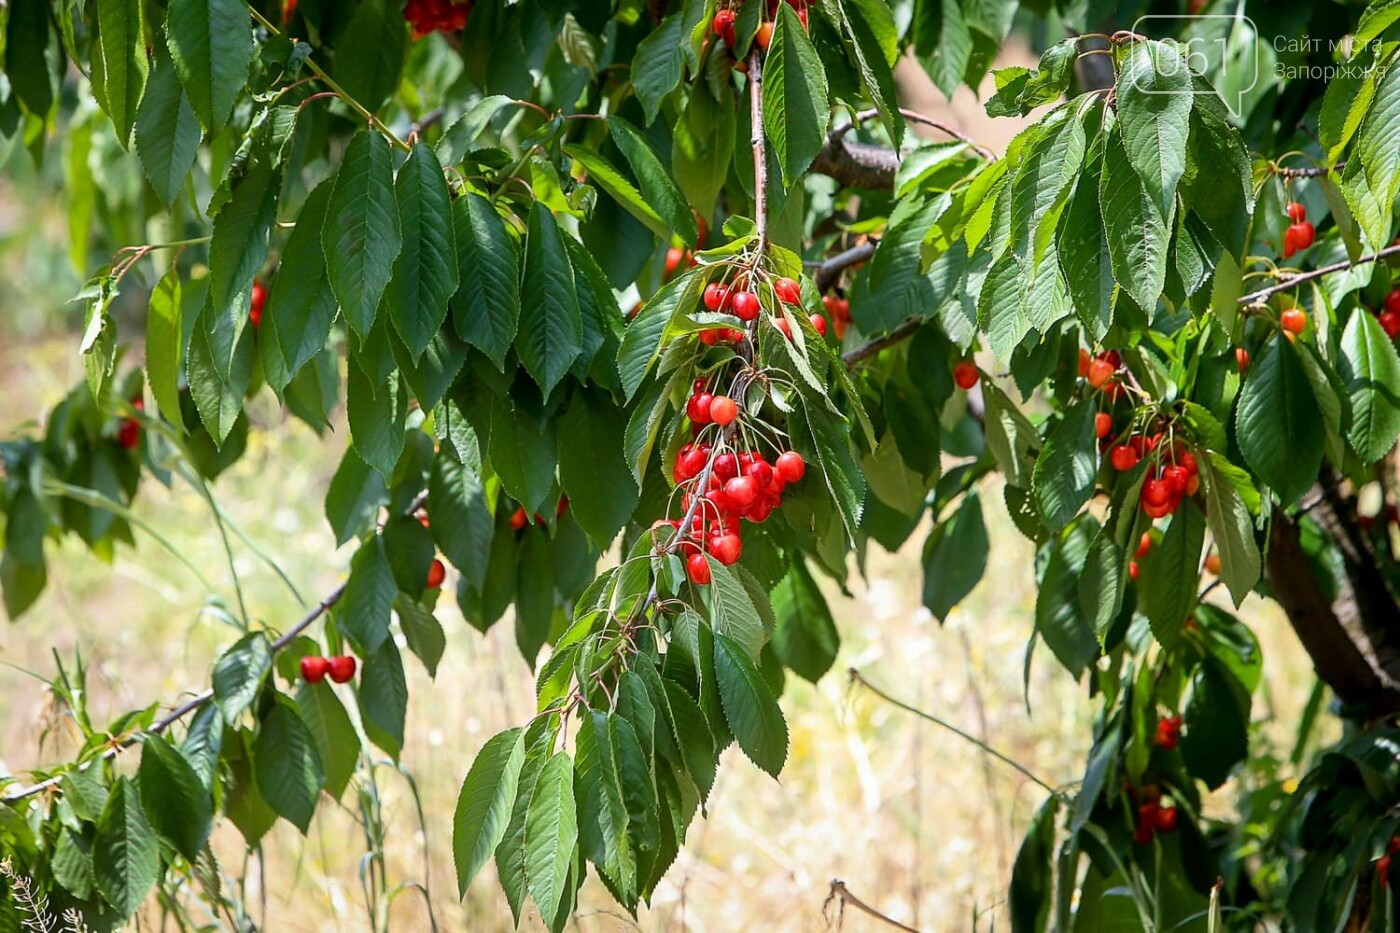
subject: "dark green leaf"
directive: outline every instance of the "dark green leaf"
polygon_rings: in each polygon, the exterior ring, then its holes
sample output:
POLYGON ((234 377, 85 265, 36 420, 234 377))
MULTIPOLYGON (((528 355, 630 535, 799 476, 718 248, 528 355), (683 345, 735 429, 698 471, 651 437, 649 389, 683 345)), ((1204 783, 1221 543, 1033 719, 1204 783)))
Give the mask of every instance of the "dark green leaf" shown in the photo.
POLYGON ((623 414, 599 393, 581 392, 576 394, 566 413, 559 421, 559 480, 569 496, 572 514, 579 524, 600 547, 606 547, 631 515, 638 501, 638 491, 624 457, 623 414))
POLYGON ((1348 440, 1363 464, 1371 464, 1391 450, 1400 431, 1400 360, 1391 340, 1374 317, 1362 307, 1352 313, 1341 341, 1340 374, 1346 384, 1352 415, 1348 431, 1348 440))
POLYGON ((775 777, 781 770, 788 753, 788 730, 777 701, 743 646, 722 634, 714 636, 714 661, 720 699, 726 720, 745 755, 766 772, 775 777))
POLYGON ((616 145, 626 159, 639 183, 641 196, 664 220, 670 229, 663 236, 673 231, 691 246, 696 243, 697 232, 693 214, 683 195, 650 144, 637 129, 620 117, 613 115, 608 118, 607 124, 616 145))
POLYGON ((242 0, 171 0, 167 14, 166 39, 175 69, 193 110, 206 130, 212 134, 221 130, 229 117, 234 103, 246 82, 253 55, 253 38, 249 13, 242 0))
POLYGON ((485 353, 500 369, 504 369, 504 358, 516 336, 520 307, 517 249, 499 215, 486 199, 470 191, 452 202, 460 286, 451 301, 455 329, 462 338, 485 353))
POLYGON ((1096 403, 1090 399, 1069 407, 1061 421, 1049 435, 1036 460, 1032 476, 1032 492, 1039 515, 1047 528, 1057 533, 1078 514, 1093 493, 1097 471, 1097 460, 1095 430, 1096 403))
POLYGON ((317 753, 324 769, 324 791, 334 799, 340 798, 354 773, 359 758, 360 742, 348 714, 330 685, 326 683, 313 684, 301 681, 297 687, 296 704, 304 725, 315 741, 317 753))
POLYGON ((149 79, 135 118, 134 147, 145 174, 157 194, 167 206, 174 203, 194 162, 202 134, 199 121, 181 84, 165 43, 157 43, 154 48, 149 79))
POLYGON ((324 347, 337 311, 337 301, 328 279, 321 244, 321 239, 334 182, 329 178, 317 186, 307 198, 294 229, 281 253, 279 265, 282 271, 273 281, 267 298, 260 329, 259 344, 266 373, 275 390, 281 390, 324 347), (280 366, 268 365, 274 353, 280 361, 280 366), (280 373, 281 379, 273 379, 274 367, 280 373))
POLYGON ((361 546, 352 560, 350 573, 338 615, 339 627, 366 656, 377 651, 387 638, 392 606, 397 590, 382 538, 376 535, 361 546))
POLYGON ((374 652, 366 654, 356 693, 363 725, 367 736, 373 743, 397 760, 403 744, 408 698, 408 692, 400 654, 393 640, 386 638, 374 652))
POLYGON ((450 194, 442 170, 431 148, 420 141, 400 168, 394 184, 403 245, 394 264, 391 278, 384 294, 384 301, 394 325, 416 362, 437 333, 447 315, 449 300, 458 289, 458 249, 456 244, 450 194))
POLYGON ((1196 603, 1196 586, 1199 575, 1205 525, 1204 517, 1192 500, 1186 500, 1175 513, 1163 537, 1140 562, 1138 609, 1148 618, 1155 636, 1166 648, 1174 647, 1186 620, 1196 603))
POLYGON ((1323 418, 1295 344, 1277 336, 1266 341, 1251 363, 1237 401, 1235 419, 1236 439, 1247 464, 1286 504, 1296 501, 1317 477, 1323 453, 1323 418))
POLYGON ((944 621, 951 610, 967 596, 983 577, 989 552, 989 542, 978 493, 974 490, 967 493, 957 511, 937 525, 930 535, 923 553, 924 578, 922 596, 923 605, 940 621, 944 621))
POLYGON ((347 450, 330 484, 325 503, 326 516, 336 536, 337 546, 344 544, 368 528, 377 516, 380 508, 389 500, 384 478, 376 471, 368 466, 351 448, 347 450))
POLYGON ((780 4, 775 21, 776 26, 763 68, 763 107, 766 129, 786 185, 791 186, 807 168, 825 141, 829 110, 827 81, 825 69, 795 11, 787 4, 780 4))
POLYGON ((279 694, 262 722, 254 750, 254 767, 257 785, 261 797, 277 814, 296 826, 305 834, 315 810, 318 797, 324 781, 324 771, 314 737, 303 721, 294 702, 279 694))
POLYGON ((402 244, 400 225, 392 178, 392 153, 383 136, 372 130, 355 135, 347 147, 335 180, 322 233, 322 248, 331 287, 350 326, 362 337, 368 335, 402 244))
POLYGON ((156 831, 172 843, 184 857, 193 863, 203 848, 211 828, 211 801, 209 792, 184 756, 159 735, 148 735, 143 739, 141 760, 137 775, 143 807, 156 831))
POLYGON ((252 703, 265 676, 271 668, 271 656, 266 636, 260 632, 253 632, 246 635, 223 653, 215 663, 212 676, 214 697, 227 723, 232 724, 239 714, 252 703))
POLYGON ((160 876, 160 856, 157 838, 142 807, 136 785, 127 777, 120 777, 114 786, 96 827, 92 848, 96 887, 123 920, 132 915, 141 904, 160 876))
POLYGON ((773 592, 772 601, 777 623, 772 646, 783 665, 808 680, 814 683, 831 668, 841 643, 827 601, 801 558, 792 563, 787 573, 773 592))
POLYGON ((547 917, 553 917, 565 895, 565 887, 579 833, 575 806, 573 760, 562 752, 551 757, 540 773, 533 789, 525 822, 524 845, 526 887, 540 912, 547 917))
POLYGON ((462 463, 450 455, 444 446, 435 457, 429 479, 430 526, 433 538, 438 547, 469 583, 478 589, 484 584, 494 529, 494 521, 487 501, 485 488, 477 468, 462 463))
POLYGON ((551 212, 543 203, 536 201, 531 207, 523 269, 520 327, 515 343, 522 363, 548 398, 582 351, 582 323, 571 267, 560 230, 551 212))
POLYGON ((453 830, 453 849, 459 895, 463 898, 472 880, 498 846, 504 836, 515 801, 519 776, 524 760, 524 731, 514 727, 490 738, 477 755, 463 783, 456 805, 453 830))

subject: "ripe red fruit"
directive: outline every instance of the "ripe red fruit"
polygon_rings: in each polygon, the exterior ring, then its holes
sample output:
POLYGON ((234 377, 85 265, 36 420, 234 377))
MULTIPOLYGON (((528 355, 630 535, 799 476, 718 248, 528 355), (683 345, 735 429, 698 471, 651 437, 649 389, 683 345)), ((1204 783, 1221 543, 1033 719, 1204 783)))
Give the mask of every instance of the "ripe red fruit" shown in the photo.
POLYGON ((1097 389, 1101 389, 1112 379, 1117 367, 1107 359, 1097 358, 1090 363, 1087 378, 1088 384, 1097 389))
POLYGON ((1199 467, 1195 457, 1190 451, 1179 451, 1176 455, 1176 462, 1181 466, 1186 469, 1190 476, 1196 476, 1199 471, 1199 467))
POLYGON ((827 334, 828 330, 827 322, 824 316, 819 314, 814 314, 809 316, 809 322, 819 335, 824 338, 827 334))
POLYGON ((1155 744, 1159 747, 1169 751, 1176 749, 1180 737, 1182 721, 1180 716, 1169 716, 1159 720, 1156 727, 1155 744))
POLYGON ((756 480, 750 476, 739 476, 724 482, 723 492, 733 507, 741 511, 749 507, 759 497, 760 487, 756 480))
POLYGON ((1389 887, 1389 876, 1391 861, 1391 855, 1387 854, 1380 857, 1376 864, 1376 870, 1379 882, 1382 888, 1385 889, 1389 887))
POLYGON ((740 471, 740 467, 737 457, 731 452, 726 452, 716 456, 712 472, 716 480, 723 482, 738 476, 740 471))
POLYGON ((1299 251, 1308 249, 1315 242, 1315 227, 1311 222, 1303 221, 1295 225, 1297 232, 1295 235, 1295 243, 1299 251))
POLYGON ((1298 244, 1299 235, 1297 224, 1288 227, 1284 236, 1284 247, 1283 252, 1284 258, 1290 258, 1302 248, 1298 244))
POLYGON ((714 312, 720 311, 725 304, 727 293, 726 287, 717 282, 711 282, 705 287, 702 297, 703 303, 707 310, 714 312))
POLYGON ((787 319, 783 317, 775 315, 773 319, 778 330, 788 339, 792 339, 791 329, 787 319))
POLYGON ((723 565, 729 566, 737 562, 742 552, 742 542, 740 536, 733 531, 713 537, 710 542, 709 549, 710 554, 723 565))
POLYGON ((303 679, 309 683, 319 683, 325 678, 330 666, 330 662, 327 658, 320 656, 305 656, 300 661, 300 672, 303 679))
POLYGON ((1150 842, 1154 833, 1160 808, 1159 804, 1152 802, 1141 804, 1138 808, 1138 821, 1133 841, 1142 844, 1150 842))
POLYGON ((1176 807, 1160 807, 1157 812, 1154 827, 1158 833, 1171 833, 1176 831, 1178 820, 1178 812, 1176 807))
POLYGON ((1142 488, 1141 498, 1144 504, 1156 508, 1166 505, 1170 502, 1172 495, 1170 487, 1165 480, 1158 478, 1151 478, 1146 481, 1142 488))
POLYGON ((779 456, 774 465, 775 473, 785 483, 793 483, 802 479, 805 474, 805 462, 801 455, 794 451, 787 451, 779 456))
POLYGON ((755 37, 758 44, 762 49, 767 50, 771 43, 773 31, 773 24, 769 22, 760 23, 755 37))
POLYGON ((436 589, 441 585, 445 577, 445 567, 440 559, 434 559, 430 565, 427 573, 426 582, 427 589, 436 589))
POLYGON ((734 11, 727 9, 720 9, 716 13, 712 22, 712 29, 715 34, 723 36, 726 31, 732 32, 736 18, 734 11))
POLYGON ((694 478, 703 470, 707 457, 704 449, 687 444, 678 451, 673 471, 674 480, 678 483, 694 478))
POLYGON ((1378 322, 1389 338, 1393 340, 1400 334, 1400 312, 1389 310, 1385 310, 1378 317, 1378 322))
POLYGON ((510 526, 512 530, 518 531, 524 527, 527 523, 527 515, 523 507, 517 507, 510 517, 510 526))
POLYGON ((1140 558, 1144 557, 1150 550, 1152 543, 1152 538, 1150 532, 1144 532, 1141 537, 1137 548, 1134 555, 1135 557, 1140 558))
POLYGON ((255 329, 259 327, 267 296, 267 290, 261 282, 255 280, 251 290, 251 302, 249 316, 249 321, 255 329))
POLYGON ((777 278, 773 283, 774 292, 780 301, 789 304, 796 304, 800 302, 801 289, 798 282, 790 278, 777 278))
POLYGON ((689 579, 696 585, 708 585, 711 581, 711 570, 707 559, 704 554, 697 552, 689 555, 686 560, 686 568, 689 579))
POLYGON ((123 421, 118 430, 117 441, 122 448, 129 451, 134 449, 139 445, 140 429, 140 422, 133 418, 128 418, 123 421))
POLYGON ((1392 836, 1387 845, 1387 854, 1395 854, 1400 851, 1400 835, 1392 836))
POLYGON ((695 424, 702 425, 710 423, 710 407, 713 397, 707 393, 702 393, 691 396, 687 403, 686 410, 687 417, 695 424))
POLYGON ((1305 206, 1298 202, 1289 202, 1286 208, 1289 219, 1296 224, 1306 220, 1307 214, 1305 206))
POLYGON ((1306 312, 1296 307, 1291 307, 1281 313, 1280 322, 1285 330, 1294 334, 1302 334, 1307 327, 1308 319, 1306 312))
POLYGON ((709 419, 716 424, 723 426, 729 425, 738 417, 739 411, 737 403, 726 395, 712 396, 708 410, 709 419))
POLYGON ((328 659, 328 672, 331 680, 336 683, 346 683, 354 677, 357 667, 357 659, 353 656, 338 656, 328 659))
POLYGON ((1128 569, 1131 580, 1137 581, 1139 574, 1139 566, 1136 560, 1130 560, 1128 563, 1128 569))
POLYGON ((1250 362, 1250 354, 1244 347, 1236 347, 1235 352, 1238 372, 1242 375, 1248 369, 1250 362))
POLYGON ((755 320, 760 313, 761 305, 757 296, 751 292, 745 291, 740 291, 734 294, 732 301, 733 310, 736 316, 746 322, 755 320))
POLYGON ((1385 310, 1400 314, 1400 287, 1392 289, 1386 296, 1384 304, 1385 310))
POLYGON ((1078 351, 1078 374, 1080 377, 1087 378, 1089 374, 1092 358, 1088 351, 1081 347, 1078 351))
POLYGON ((956 364, 953 370, 954 381, 961 390, 969 390, 978 383, 980 376, 979 370, 972 362, 964 360, 956 364))
POLYGON ((1110 464, 1118 471, 1125 472, 1134 468, 1140 460, 1140 454, 1130 446, 1123 443, 1114 447, 1110 453, 1110 464))
POLYGON ((1213 575, 1219 576, 1221 569, 1221 560, 1218 553, 1213 552, 1206 557, 1204 564, 1206 570, 1213 575))
POLYGON ((766 490, 772 483, 774 476, 773 467, 762 461, 755 461, 741 468, 744 475, 753 477, 760 490, 766 490))
POLYGON ((1164 468, 1162 472, 1162 479, 1174 499, 1181 499, 1186 493, 1188 483, 1191 477, 1185 467, 1178 465, 1172 465, 1164 468))
POLYGON ((1111 415, 1106 412, 1098 412, 1095 416, 1095 437, 1102 438, 1106 437, 1111 433, 1113 425, 1113 420, 1111 415))

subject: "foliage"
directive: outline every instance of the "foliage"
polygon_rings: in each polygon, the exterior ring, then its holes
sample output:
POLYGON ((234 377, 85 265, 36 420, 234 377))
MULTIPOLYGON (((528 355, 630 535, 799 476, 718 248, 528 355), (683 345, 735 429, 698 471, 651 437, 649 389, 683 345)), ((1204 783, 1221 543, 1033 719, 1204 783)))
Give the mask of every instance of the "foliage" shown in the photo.
MULTIPOLYGON (((1045 48, 1038 67, 997 71, 989 113, 1035 115, 999 158, 967 140, 917 141, 895 99, 894 63, 912 53, 944 92, 979 83, 1018 14, 1015 2, 616 3, 246 3, 241 0, 67 0, 0 7, 5 53, 0 139, 71 161, 113 141, 135 157, 67 176, 77 255, 113 256, 82 288, 84 380, 36 432, 2 442, 6 613, 19 618, 45 590, 47 542, 72 533, 104 559, 145 530, 131 508, 143 478, 201 490, 243 454, 249 430, 244 401, 265 389, 319 432, 343 397, 351 444, 326 493, 325 514, 340 543, 357 542, 346 585, 280 636, 236 612, 243 634, 214 664, 209 692, 161 719, 152 705, 104 726, 87 720, 80 667, 55 683, 85 738, 77 759, 6 793, 0 840, 59 909, 76 907, 94 930, 115 928, 172 876, 224 904, 207 836, 226 817, 254 849, 279 817, 305 831, 324 795, 343 797, 369 744, 398 760, 409 699, 401 647, 434 673, 446 643, 434 613, 446 557, 461 613, 482 632, 512 613, 516 642, 537 673, 537 715, 488 741, 465 777, 453 823, 459 891, 491 860, 517 923, 530 903, 548 927, 561 930, 590 871, 633 913, 672 866, 729 745, 776 778, 789 750, 779 699, 788 671, 815 681, 834 664, 840 640, 817 578, 841 584, 872 543, 897 550, 929 519, 923 601, 941 620, 983 577, 993 473, 1016 526, 1037 545, 1039 595, 1025 664, 1039 642, 1102 702, 1082 783, 1055 790, 1034 821, 1010 882, 1013 929, 1101 929, 1119 919, 1162 931, 1224 909, 1232 923, 1284 916, 1300 930, 1389 921, 1386 847, 1400 775, 1386 708, 1331 678, 1355 733, 1319 757, 1290 806, 1261 804, 1273 829, 1261 857, 1248 825, 1206 815, 1202 801, 1247 762, 1262 662, 1254 634, 1210 593, 1276 595, 1303 625, 1270 562, 1291 527, 1306 576, 1335 595, 1367 560, 1392 615, 1395 568, 1387 524, 1313 522, 1308 499, 1383 480, 1400 428, 1400 302, 1388 265, 1399 179, 1400 7, 1277 4, 1254 38, 1236 20, 1220 43, 1229 54, 1305 23, 1319 36, 1355 35, 1333 83, 1278 78, 1242 91, 1228 63, 1196 54, 1211 20, 1176 20, 1177 36, 1076 35, 1045 48), (114 303, 148 292, 144 368, 127 366, 114 303), (339 691, 297 665, 322 656, 359 658, 339 691), (175 236, 133 247, 128 235, 154 217, 175 236), (850 135, 889 163, 852 169, 850 135), (111 763, 139 744, 135 770, 111 763)), ((1085 31, 1116 11, 1101 4, 1027 3, 1023 12, 1085 31)), ((19 922, 7 891, 0 929, 19 922)))

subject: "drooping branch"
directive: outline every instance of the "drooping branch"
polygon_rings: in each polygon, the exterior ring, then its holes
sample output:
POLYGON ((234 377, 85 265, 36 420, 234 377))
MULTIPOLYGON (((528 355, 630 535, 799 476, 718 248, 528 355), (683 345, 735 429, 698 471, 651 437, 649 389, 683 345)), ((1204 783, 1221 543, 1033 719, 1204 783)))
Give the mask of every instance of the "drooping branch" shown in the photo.
POLYGON ((814 279, 819 292, 826 292, 845 269, 865 262, 873 256, 877 243, 873 241, 868 241, 850 248, 820 263, 814 271, 814 279))
POLYGON ((1239 300, 1240 304, 1245 305, 1265 301, 1276 293, 1287 290, 1309 281, 1332 274, 1349 270, 1357 266, 1400 255, 1400 245, 1392 245, 1376 252, 1358 258, 1355 262, 1344 260, 1284 278, 1275 284, 1243 296, 1239 300))
POLYGON ((829 894, 823 905, 823 915, 830 924, 834 924, 837 929, 841 928, 845 908, 848 904, 866 915, 891 927, 909 933, 920 933, 918 929, 906 925, 877 910, 850 892, 842 879, 833 879, 830 883, 829 894), (834 901, 837 905, 837 914, 834 919, 826 915, 834 901))
MULTIPOLYGON (((79 767, 83 771, 95 763, 113 759, 122 751, 138 743, 144 735, 163 733, 186 716, 198 710, 210 702, 214 696, 213 689, 206 689, 173 709, 146 729, 134 731, 111 745, 97 758, 79 767)), ((269 653, 274 656, 330 610, 345 594, 347 583, 341 583, 283 634, 273 641, 269 653)), ((0 800, 0 804, 10 804, 57 786, 63 777, 61 773, 36 783, 7 793, 0 800)), ((414 499, 405 511, 410 515, 421 509, 427 501, 427 492, 423 491, 414 499)))
POLYGON ((887 147, 848 141, 841 138, 829 138, 817 155, 811 167, 812 172, 829 176, 843 186, 879 190, 892 190, 900 160, 897 152, 887 147))

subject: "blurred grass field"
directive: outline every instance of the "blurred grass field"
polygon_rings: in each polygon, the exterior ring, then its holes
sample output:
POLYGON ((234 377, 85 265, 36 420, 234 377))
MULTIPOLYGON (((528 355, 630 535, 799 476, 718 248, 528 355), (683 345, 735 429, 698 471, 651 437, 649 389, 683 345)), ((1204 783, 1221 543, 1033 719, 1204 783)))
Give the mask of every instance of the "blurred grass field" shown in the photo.
MULTIPOLYGON (((835 908, 822 915, 830 881, 840 877, 858 897, 904 923, 929 932, 1006 924, 1003 899, 1020 836, 1046 792, 964 740, 848 684, 845 672, 851 666, 888 692, 977 736, 1055 787, 1077 781, 1089 743, 1092 703, 1042 649, 1034 659, 1027 704, 1021 688, 1025 643, 1034 621, 1033 549, 1009 524, 997 487, 983 489, 993 549, 984 581, 941 627, 920 605, 919 533, 900 554, 871 553, 865 579, 853 577, 851 599, 827 588, 844 642, 834 670, 815 687, 792 677, 782 701, 792 729, 791 754, 777 783, 730 750, 709 803, 710 819, 698 821, 652 904, 635 923, 618 910, 595 880, 584 889, 574 928, 582 930, 821 930, 835 924, 835 908)), ((53 651, 68 660, 79 649, 90 666, 90 706, 98 721, 157 699, 169 705, 206 685, 211 659, 237 635, 208 608, 207 593, 193 576, 139 531, 137 548, 104 565, 72 542, 52 548, 50 589, 25 619, 0 627, 0 760, 12 772, 65 759, 73 743, 38 679, 54 673, 53 651)), ((510 914, 488 868, 459 904, 451 858, 450 826, 456 791, 478 747, 493 733, 530 717, 533 680, 514 646, 509 617, 484 637, 467 627, 448 599, 438 612, 448 633, 448 649, 435 683, 411 660, 408 739, 401 761, 417 782, 426 818, 421 826, 407 783, 389 767, 375 769, 384 813, 389 884, 426 884, 440 929, 510 930, 510 914)), ((306 599, 315 600, 343 577, 349 549, 336 552, 320 500, 344 446, 344 431, 318 438, 298 422, 283 419, 268 396, 256 404, 249 453, 217 483, 216 496, 232 522, 279 561, 306 599)), ((304 844, 294 829, 279 823, 248 870, 247 899, 267 930, 369 931, 359 876, 365 843, 355 822, 353 789, 339 806, 322 806, 304 844)), ((52 405, 82 376, 73 341, 63 337, 0 349, 4 423, 11 427, 52 405)), ((136 511, 196 563, 229 601, 232 577, 206 503, 185 487, 169 491, 147 478, 136 511)), ((1306 661, 1274 606, 1257 603, 1245 609, 1265 645, 1268 688, 1255 707, 1260 729, 1284 744, 1312 679, 1306 661)), ((303 611, 276 576, 235 540, 235 564, 252 616, 275 629, 287 626, 303 611)), ((407 890, 389 908, 393 929, 429 929, 423 897, 407 890)), ((215 837, 226 872, 241 871, 242 838, 227 825, 215 837)), ((845 929, 868 929, 873 921, 848 908, 845 929)))

